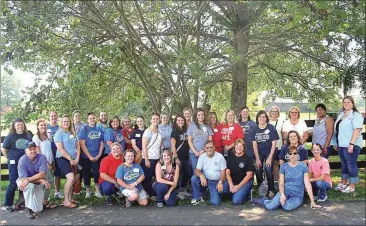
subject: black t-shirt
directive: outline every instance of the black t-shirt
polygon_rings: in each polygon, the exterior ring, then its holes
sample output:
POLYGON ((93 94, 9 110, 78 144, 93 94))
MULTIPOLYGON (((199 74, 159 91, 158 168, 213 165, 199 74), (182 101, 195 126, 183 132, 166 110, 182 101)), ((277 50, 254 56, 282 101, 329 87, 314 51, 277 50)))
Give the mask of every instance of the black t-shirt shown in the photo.
POLYGON ((8 150, 8 160, 14 160, 18 161, 20 157, 21 157, 25 154, 25 150, 28 145, 29 142, 32 141, 32 135, 27 133, 20 134, 14 133, 15 134, 10 134, 6 136, 2 146, 3 148, 8 150))
POLYGON ((175 146, 178 152, 178 158, 181 160, 189 160, 189 148, 190 150, 188 143, 187 136, 186 132, 180 131, 182 130, 175 130, 177 129, 173 130, 171 134, 171 138, 173 138, 176 140, 176 144, 175 146), (182 142, 184 144, 181 146, 182 142), (181 148, 178 150, 179 146, 181 148))
POLYGON ((240 157, 238 157, 234 154, 228 157, 227 162, 227 169, 230 169, 230 174, 234 185, 236 185, 240 183, 244 178, 247 174, 248 171, 253 171, 253 163, 249 156, 248 155, 244 155, 240 157))
POLYGON ((135 129, 130 136, 131 141, 133 138, 136 142, 136 146, 142 151, 142 137, 145 130, 135 129))

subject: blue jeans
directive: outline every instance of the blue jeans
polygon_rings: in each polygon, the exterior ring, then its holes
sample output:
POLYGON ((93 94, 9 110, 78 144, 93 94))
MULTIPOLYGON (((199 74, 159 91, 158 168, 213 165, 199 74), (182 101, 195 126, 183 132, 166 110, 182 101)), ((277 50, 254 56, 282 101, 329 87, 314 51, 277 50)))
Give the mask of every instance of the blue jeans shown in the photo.
MULTIPOLYGON (((18 168, 17 170, 18 164, 18 160, 14 160, 15 162, 15 164, 10 164, 10 160, 8 160, 8 166, 9 180, 9 184, 6 190, 4 202, 4 206, 12 206, 14 202, 15 190, 16 192, 17 186, 16 181, 18 178, 18 168)), ((21 194, 20 190, 19 193, 20 194, 21 194)))
MULTIPOLYGON (((253 187, 253 179, 250 179, 249 181, 236 192, 232 194, 232 203, 235 205, 239 205, 250 199, 250 194, 253 187)), ((231 194, 230 191, 230 189, 228 181, 225 181, 224 184, 224 193, 228 193, 231 194)))
POLYGON ((149 159, 150 163, 150 167, 146 167, 145 163, 145 159, 142 159, 141 164, 141 166, 144 172, 145 178, 142 183, 142 185, 144 189, 148 194, 151 198, 151 196, 155 196, 156 194, 152 187, 152 179, 155 175, 155 168, 158 161, 158 159, 149 159))
MULTIPOLYGON (((210 204, 213 205, 220 205, 221 203, 221 197, 217 189, 218 180, 208 180, 207 178, 207 185, 209 190, 210 196, 210 204)), ((192 197, 197 200, 201 198, 203 195, 201 194, 205 191, 205 187, 201 186, 200 178, 195 175, 193 175, 191 179, 192 191, 192 197)))
POLYGON ((173 190, 170 195, 168 200, 165 200, 164 201, 164 197, 167 193, 170 187, 169 185, 157 182, 155 184, 154 182, 153 188, 157 195, 157 202, 163 203, 165 201, 166 205, 170 207, 174 206, 176 203, 176 189, 173 190))
POLYGON ((246 154, 248 155, 250 159, 255 160, 255 156, 254 153, 253 148, 247 148, 246 154))
POLYGON ((106 196, 110 196, 114 194, 118 191, 114 184, 107 181, 103 181, 100 185, 100 189, 101 193, 102 194, 106 196))
POLYGON ((263 181, 263 165, 265 170, 267 180, 268 182, 268 190, 273 192, 274 190, 274 186, 273 167, 273 163, 274 157, 272 157, 271 164, 271 166, 270 167, 264 166, 265 164, 265 162, 269 156, 269 153, 265 154, 260 154, 259 152, 259 156, 262 166, 260 169, 256 169, 256 172, 255 172, 257 180, 258 187, 259 189, 259 187, 263 181))
POLYGON ((360 148, 359 146, 355 145, 353 149, 353 153, 348 153, 348 147, 338 147, 338 154, 340 158, 342 167, 341 170, 342 175, 342 179, 347 180, 349 177, 349 181, 352 185, 358 182, 358 174, 357 159, 360 152, 360 148))
POLYGON ((327 149, 327 154, 324 154, 322 151, 321 156, 323 157, 327 159, 328 159, 328 158, 331 154, 334 148, 333 146, 328 146, 327 149))
MULTIPOLYGON (((282 208, 287 211, 291 211, 299 207, 303 202, 303 197, 291 195, 286 195, 286 201, 282 208)), ((273 210, 277 209, 281 207, 280 196, 280 192, 278 192, 275 197, 271 200, 264 198, 261 199, 259 204, 266 208, 268 210, 273 210)))
POLYGON ((182 188, 186 188, 186 187, 189 182, 189 181, 192 176, 191 166, 189 160, 180 160, 180 172, 183 173, 183 177, 180 177, 179 183, 179 187, 182 188))
POLYGON ((192 174, 195 174, 195 170, 197 165, 198 160, 198 156, 197 158, 194 153, 190 152, 189 153, 189 157, 191 165, 192 170, 192 174))
POLYGON ((317 196, 319 191, 319 199, 324 199, 326 195, 326 192, 331 189, 331 185, 328 183, 322 180, 320 181, 311 182, 313 193, 314 196, 317 196))

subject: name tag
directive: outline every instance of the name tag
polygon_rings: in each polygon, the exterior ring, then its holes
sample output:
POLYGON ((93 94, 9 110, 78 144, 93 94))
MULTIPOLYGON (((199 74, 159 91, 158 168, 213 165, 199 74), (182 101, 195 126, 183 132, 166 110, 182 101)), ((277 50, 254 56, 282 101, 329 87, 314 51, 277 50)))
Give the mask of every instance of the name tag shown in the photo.
POLYGON ((207 132, 207 129, 208 128, 204 127, 201 129, 205 132, 207 132))
POLYGON ((141 134, 136 134, 136 137, 141 137, 141 134))
POLYGON ((161 167, 162 170, 166 170, 166 165, 164 165, 162 166, 161 167))
POLYGON ((229 130, 234 130, 234 127, 232 125, 230 128, 229 126, 229 130))
POLYGON ((47 129, 47 133, 51 133, 52 130, 51 129, 47 129))
POLYGON ((69 134, 69 139, 73 139, 74 137, 75 136, 71 134, 70 136, 69 134))
POLYGON ((9 163, 11 164, 15 164, 16 163, 15 160, 10 160, 9 163))
POLYGON ((214 128, 214 132, 218 132, 218 129, 214 128))
POLYGON ((134 167, 133 172, 138 173, 139 172, 139 168, 135 168, 134 167))
POLYGON ((269 129, 266 129, 264 132, 264 134, 269 134, 270 130, 269 132, 269 129))
POLYGON ((99 137, 101 136, 101 132, 98 133, 99 137))

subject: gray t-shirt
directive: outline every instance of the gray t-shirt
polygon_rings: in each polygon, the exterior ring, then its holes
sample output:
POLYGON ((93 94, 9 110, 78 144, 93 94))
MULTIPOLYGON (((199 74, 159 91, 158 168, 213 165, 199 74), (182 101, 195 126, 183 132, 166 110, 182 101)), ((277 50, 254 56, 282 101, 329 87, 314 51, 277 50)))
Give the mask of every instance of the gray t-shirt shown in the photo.
POLYGON ((291 167, 288 162, 287 162, 280 166, 280 174, 284 174, 285 178, 285 196, 290 196, 288 195, 304 197, 304 174, 308 172, 308 168, 305 163, 301 162, 297 162, 299 163, 295 167, 291 167))
MULTIPOLYGON (((187 131, 187 135, 190 136, 192 136, 192 141, 196 151, 200 151, 204 149, 204 145, 208 139, 210 138, 208 137, 213 135, 213 133, 211 129, 208 125, 204 124, 201 124, 201 129, 197 128, 196 124, 193 122, 192 122, 189 127, 187 131)), ((190 152, 194 152, 191 150, 190 148, 190 152)))
POLYGON ((207 156, 207 153, 202 154, 199 158, 197 164, 196 168, 201 170, 205 177, 209 180, 219 180, 221 175, 221 171, 226 169, 226 161, 222 154, 217 152, 215 152, 214 156, 210 158, 210 157, 207 156))

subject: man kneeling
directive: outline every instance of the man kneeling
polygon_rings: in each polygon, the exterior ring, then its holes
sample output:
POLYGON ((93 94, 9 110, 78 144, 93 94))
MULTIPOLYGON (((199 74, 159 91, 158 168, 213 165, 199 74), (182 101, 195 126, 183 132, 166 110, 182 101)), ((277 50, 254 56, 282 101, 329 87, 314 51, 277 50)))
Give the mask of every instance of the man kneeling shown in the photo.
POLYGON ((47 171, 47 160, 45 156, 41 154, 37 154, 36 147, 36 143, 30 142, 25 150, 26 154, 22 156, 19 160, 18 165, 18 176, 17 183, 18 187, 23 193, 25 201, 26 213, 27 217, 31 219, 35 219, 35 213, 43 211, 44 186, 48 189, 51 187, 48 181, 44 179, 46 175, 47 171))

